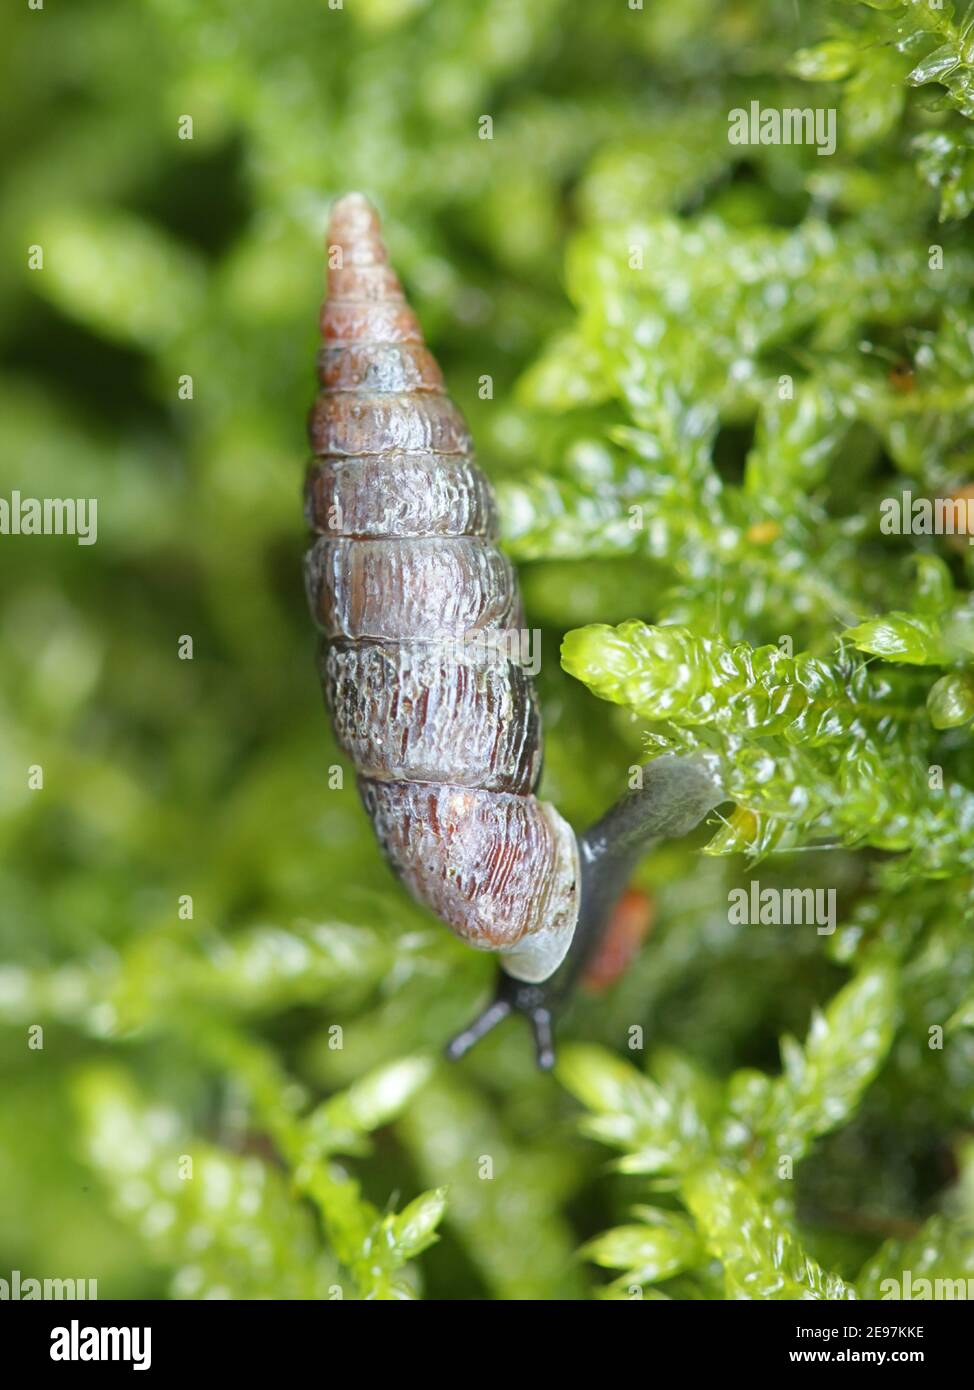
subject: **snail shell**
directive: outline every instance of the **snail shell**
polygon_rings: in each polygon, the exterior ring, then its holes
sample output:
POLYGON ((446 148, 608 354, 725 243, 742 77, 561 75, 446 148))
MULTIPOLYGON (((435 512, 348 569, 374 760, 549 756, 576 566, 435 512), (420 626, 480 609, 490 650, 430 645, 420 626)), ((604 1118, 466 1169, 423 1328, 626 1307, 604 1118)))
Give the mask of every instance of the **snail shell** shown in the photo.
POLYGON ((388 260, 375 211, 364 197, 352 193, 335 203, 330 224, 328 294, 321 313, 320 390, 308 420, 313 457, 305 484, 306 516, 316 538, 306 558, 306 584, 312 613, 327 640, 320 661, 322 685, 338 741, 356 768, 360 793, 386 857, 409 891, 472 947, 500 952, 505 971, 517 979, 535 983, 549 978, 567 953, 578 917, 579 867, 576 837, 556 809, 533 795, 541 767, 541 721, 531 679, 511 654, 510 634, 524 627, 516 575, 496 544, 496 512, 489 484, 477 467, 464 417, 445 393, 442 376, 388 260))

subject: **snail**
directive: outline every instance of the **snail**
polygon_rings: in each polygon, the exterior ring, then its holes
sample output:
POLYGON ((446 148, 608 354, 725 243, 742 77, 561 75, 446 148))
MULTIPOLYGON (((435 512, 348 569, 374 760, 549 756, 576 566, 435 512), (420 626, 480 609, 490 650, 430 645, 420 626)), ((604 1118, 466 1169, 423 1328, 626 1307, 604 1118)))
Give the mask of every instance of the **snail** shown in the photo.
POLYGON ((321 310, 320 390, 308 418, 312 455, 305 482, 305 514, 314 539, 304 565, 309 605, 322 634, 319 673, 338 742, 355 767, 360 793, 381 848, 405 887, 472 947, 498 953, 501 968, 492 1002, 446 1049, 456 1059, 511 1012, 523 1013, 531 1023, 540 1067, 554 1065, 553 1018, 593 953, 636 862, 654 837, 684 835, 725 797, 708 758, 663 756, 645 767, 642 789, 629 793, 594 826, 578 837, 554 806, 535 797, 542 756, 541 717, 533 686, 513 640, 525 628, 516 576, 497 543, 497 515, 490 486, 476 465, 465 419, 445 393, 443 378, 389 262, 374 208, 361 194, 349 194, 334 203, 328 234, 328 293, 321 310))

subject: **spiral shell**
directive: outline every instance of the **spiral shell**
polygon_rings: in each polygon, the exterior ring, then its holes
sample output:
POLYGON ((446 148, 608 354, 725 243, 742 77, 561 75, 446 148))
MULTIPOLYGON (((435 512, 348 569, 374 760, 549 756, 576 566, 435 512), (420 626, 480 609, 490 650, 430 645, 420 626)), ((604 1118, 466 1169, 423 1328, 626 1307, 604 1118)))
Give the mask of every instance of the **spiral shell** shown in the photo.
POLYGON ((316 538, 305 560, 310 609, 327 640, 320 663, 322 685, 339 742, 356 768, 360 792, 384 853, 407 888, 471 946, 501 952, 505 970, 518 980, 547 980, 569 949, 578 914, 579 853, 574 833, 554 808, 533 795, 541 766, 541 724, 532 682, 503 637, 523 626, 516 576, 496 544, 496 514, 490 486, 476 465, 464 417, 444 392, 443 380, 387 256, 372 205, 355 193, 334 204, 329 232, 328 294, 321 311, 320 388, 308 422, 313 457, 305 484, 306 517, 316 538))

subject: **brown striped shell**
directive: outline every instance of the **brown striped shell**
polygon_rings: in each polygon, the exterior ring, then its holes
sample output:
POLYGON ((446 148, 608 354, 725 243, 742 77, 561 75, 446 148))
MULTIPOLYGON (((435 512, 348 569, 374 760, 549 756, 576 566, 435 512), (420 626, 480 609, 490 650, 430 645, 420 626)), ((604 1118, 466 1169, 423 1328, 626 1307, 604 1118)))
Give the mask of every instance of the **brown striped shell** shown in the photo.
POLYGON ((571 829, 554 808, 533 796, 542 761, 540 717, 531 680, 502 638, 524 626, 516 576, 496 544, 496 514, 489 485, 476 465, 464 417, 445 394, 442 377, 388 260, 375 212, 363 196, 351 193, 334 204, 329 232, 328 295, 322 309, 318 374, 321 388, 308 420, 313 457, 306 479, 306 516, 316 538, 306 558, 307 589, 313 616, 327 639, 319 668, 337 739, 356 768, 363 802, 390 863, 408 889, 472 946, 502 952, 505 970, 519 980, 548 979, 569 948, 578 913, 578 848, 571 829))

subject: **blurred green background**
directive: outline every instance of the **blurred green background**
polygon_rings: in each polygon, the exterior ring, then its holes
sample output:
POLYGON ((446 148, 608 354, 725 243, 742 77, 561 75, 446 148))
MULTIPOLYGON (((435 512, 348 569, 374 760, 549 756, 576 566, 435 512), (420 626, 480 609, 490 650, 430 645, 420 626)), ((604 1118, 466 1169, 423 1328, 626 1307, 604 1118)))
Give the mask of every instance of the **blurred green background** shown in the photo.
MULTIPOLYGON (((435 1058, 482 997, 494 969, 406 899, 382 864, 346 768, 344 789, 329 783, 339 759, 321 704, 302 582, 302 482, 329 201, 352 188, 375 199, 398 270, 497 487, 531 622, 544 626, 545 795, 580 826, 614 800, 642 750, 646 721, 596 700, 554 658, 566 629, 633 618, 687 622, 701 634, 830 651, 842 626, 879 609, 910 607, 911 545, 872 555, 873 504, 899 474, 941 489, 969 477, 971 265, 963 219, 974 196, 965 86, 924 104, 907 74, 942 41, 913 11, 710 0, 631 9, 624 0, 366 0, 191 4, 189 0, 75 1, 6 13, 0 42, 6 187, 0 222, 0 494, 98 498, 98 542, 0 536, 0 1019, 0 1273, 97 1279, 101 1297, 181 1296, 586 1298, 609 1280, 576 1251, 654 1190, 659 1210, 633 1248, 589 1251, 638 1290, 731 1297, 714 1196, 610 1169, 563 1086, 534 1072, 527 1033, 511 1023, 453 1070, 435 1058), (727 145, 727 110, 750 101, 841 104, 839 152, 727 145), (646 254, 664 280, 615 314, 595 249, 632 222, 649 228, 646 254), (761 420, 756 383, 786 370, 812 382, 818 404, 792 433, 761 420), (684 414, 660 386, 663 462, 619 426, 646 430, 651 370, 698 411, 684 414), (904 405, 888 373, 925 343, 937 365, 904 405), (948 272, 937 284, 907 263, 932 240, 947 248, 948 272), (624 523, 633 497, 660 507, 642 549, 624 523), (691 434, 707 444, 706 474, 665 462, 691 434), (693 531, 723 488, 729 501, 721 524, 693 531), (903 44, 891 28, 905 11, 918 36, 903 44)), ((561 1032, 624 1053, 633 1022, 667 1047, 660 1095, 690 1093, 701 1116, 726 1077, 777 1073, 779 1034, 801 1035, 885 932, 884 985, 830 1020, 839 1041, 806 1086, 778 1096, 784 1114, 817 1104, 802 1142, 824 1136, 784 1198, 755 1177, 756 1224, 777 1222, 848 1279, 890 1238, 936 1246, 950 1270, 974 1268, 971 1126, 974 1091, 970 861, 893 886, 875 878, 876 850, 820 849, 761 865, 762 880, 838 887, 841 933, 730 926, 726 891, 750 876, 742 858, 702 858, 703 830, 691 844, 664 848, 640 872, 657 905, 653 938, 620 986, 574 1007, 561 1032), (945 1051, 926 1048, 927 1026, 955 1019, 945 1051)), ((615 1089, 604 1054, 566 1054, 566 1081, 590 1108, 638 1112, 648 1098, 615 1089)), ((752 1177, 729 1118, 703 1144, 717 1169, 752 1177)), ((968 733, 932 754, 974 792, 968 733)), ((970 556, 937 546, 960 591, 970 580, 970 556)), ((621 1145, 645 1150, 653 1107, 621 1145)))

